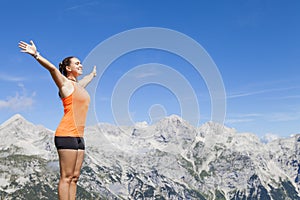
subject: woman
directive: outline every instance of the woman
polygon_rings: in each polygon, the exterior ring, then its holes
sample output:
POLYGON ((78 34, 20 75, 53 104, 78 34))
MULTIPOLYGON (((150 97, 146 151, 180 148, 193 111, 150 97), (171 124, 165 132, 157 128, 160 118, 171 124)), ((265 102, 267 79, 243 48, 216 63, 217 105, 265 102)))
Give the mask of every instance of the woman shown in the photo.
POLYGON ((80 174, 80 170, 83 162, 85 146, 83 136, 84 129, 87 111, 90 99, 90 98, 86 90, 84 89, 96 75, 96 65, 92 72, 79 81, 77 79, 78 76, 82 75, 82 65, 78 58, 74 57, 66 57, 59 65, 59 70, 50 62, 38 53, 37 49, 32 40, 29 44, 22 41, 18 44, 21 51, 31 55, 44 67, 49 71, 53 79, 59 90, 59 95, 62 100, 64 108, 64 115, 55 133, 55 145, 58 151, 60 168, 60 178, 58 188, 59 200, 72 200, 76 198, 76 194, 77 182, 80 174))

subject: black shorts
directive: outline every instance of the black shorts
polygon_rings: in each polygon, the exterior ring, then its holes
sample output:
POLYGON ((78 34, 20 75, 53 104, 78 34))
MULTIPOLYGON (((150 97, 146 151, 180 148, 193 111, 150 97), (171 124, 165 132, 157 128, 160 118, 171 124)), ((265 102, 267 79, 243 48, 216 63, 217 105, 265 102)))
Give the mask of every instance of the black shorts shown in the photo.
POLYGON ((81 137, 59 137, 55 136, 54 140, 56 148, 59 150, 60 149, 72 149, 79 150, 77 149, 85 150, 85 146, 84 139, 81 137))

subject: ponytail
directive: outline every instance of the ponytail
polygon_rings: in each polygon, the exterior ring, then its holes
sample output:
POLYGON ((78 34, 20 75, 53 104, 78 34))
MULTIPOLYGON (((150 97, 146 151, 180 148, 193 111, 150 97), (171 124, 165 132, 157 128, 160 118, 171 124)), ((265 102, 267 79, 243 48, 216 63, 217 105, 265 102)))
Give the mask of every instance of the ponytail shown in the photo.
POLYGON ((74 56, 71 56, 64 58, 62 62, 59 63, 59 70, 63 75, 67 77, 67 73, 66 66, 69 66, 71 62, 71 59, 75 57, 74 56))

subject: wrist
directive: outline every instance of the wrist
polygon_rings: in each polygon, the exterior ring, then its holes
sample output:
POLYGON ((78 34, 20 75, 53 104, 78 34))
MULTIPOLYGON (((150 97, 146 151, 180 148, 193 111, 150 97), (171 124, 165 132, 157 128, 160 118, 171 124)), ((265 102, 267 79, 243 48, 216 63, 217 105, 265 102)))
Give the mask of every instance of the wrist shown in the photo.
POLYGON ((41 54, 37 51, 36 50, 35 54, 32 55, 34 58, 38 60, 40 55, 41 54))

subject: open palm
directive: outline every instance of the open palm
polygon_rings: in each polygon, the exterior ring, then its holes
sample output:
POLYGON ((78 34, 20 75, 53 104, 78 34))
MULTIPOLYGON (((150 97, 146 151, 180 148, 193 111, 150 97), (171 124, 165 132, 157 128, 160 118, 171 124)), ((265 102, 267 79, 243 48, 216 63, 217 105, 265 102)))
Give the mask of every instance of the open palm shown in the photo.
POLYGON ((34 41, 30 41, 31 44, 29 44, 25 42, 21 41, 20 43, 19 41, 19 47, 21 50, 21 52, 27 53, 33 55, 35 55, 37 51, 37 49, 34 43, 32 42, 34 41))

